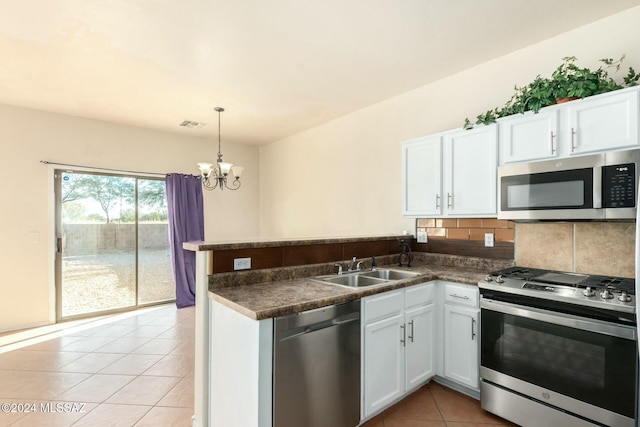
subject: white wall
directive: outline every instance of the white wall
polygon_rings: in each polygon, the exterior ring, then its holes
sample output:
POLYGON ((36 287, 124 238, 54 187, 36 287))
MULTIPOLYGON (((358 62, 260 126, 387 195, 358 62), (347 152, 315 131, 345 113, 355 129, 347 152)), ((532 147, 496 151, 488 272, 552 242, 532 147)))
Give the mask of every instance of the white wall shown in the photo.
MULTIPOLYGON (((51 167, 41 164, 41 160, 95 167, 161 173, 174 172, 198 174, 197 161, 215 161, 218 146, 212 138, 201 138, 160 132, 14 107, 0 105, 0 148, 0 192, 2 196, 0 230, 0 331, 26 327, 50 322, 55 316, 52 306, 54 294, 53 277, 54 237, 52 233, 53 221, 51 167), (38 233, 39 241, 31 241, 32 233, 38 233)), ((255 239, 258 235, 259 218, 258 185, 259 167, 258 148, 252 147, 222 143, 225 160, 245 166, 242 189, 236 192, 224 191, 205 192, 205 239, 210 240, 234 240, 255 239)))
POLYGON ((599 58, 612 57, 616 59, 626 52, 625 72, 629 65, 640 71, 640 52, 637 47, 640 36, 640 6, 480 65, 442 80, 358 111, 304 132, 260 148, 260 230, 262 238, 280 238, 359 235, 394 233, 414 229, 413 221, 401 217, 401 142, 410 139, 462 126, 465 116, 475 120, 475 116, 497 106, 502 106, 512 96, 514 85, 527 85, 538 73, 549 77, 564 56, 577 56, 579 66, 597 67, 599 58))

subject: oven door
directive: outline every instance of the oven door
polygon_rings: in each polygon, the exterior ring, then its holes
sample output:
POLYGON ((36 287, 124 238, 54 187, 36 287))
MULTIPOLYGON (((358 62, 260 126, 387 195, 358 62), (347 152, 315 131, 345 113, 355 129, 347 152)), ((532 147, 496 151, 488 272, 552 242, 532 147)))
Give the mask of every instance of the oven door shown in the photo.
POLYGON ((635 327, 498 301, 482 298, 481 303, 481 376, 483 380, 536 400, 608 426, 635 425, 637 394, 637 336, 635 327))

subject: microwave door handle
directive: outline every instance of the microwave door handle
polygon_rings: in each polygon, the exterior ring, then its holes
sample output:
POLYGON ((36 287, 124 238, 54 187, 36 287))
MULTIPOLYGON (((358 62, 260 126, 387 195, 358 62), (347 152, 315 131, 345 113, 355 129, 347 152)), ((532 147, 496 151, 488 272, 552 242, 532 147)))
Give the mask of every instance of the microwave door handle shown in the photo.
POLYGON ((603 208, 602 201, 603 197, 602 193, 604 189, 602 185, 602 175, 603 167, 594 167, 593 170, 593 208, 598 209, 603 208))

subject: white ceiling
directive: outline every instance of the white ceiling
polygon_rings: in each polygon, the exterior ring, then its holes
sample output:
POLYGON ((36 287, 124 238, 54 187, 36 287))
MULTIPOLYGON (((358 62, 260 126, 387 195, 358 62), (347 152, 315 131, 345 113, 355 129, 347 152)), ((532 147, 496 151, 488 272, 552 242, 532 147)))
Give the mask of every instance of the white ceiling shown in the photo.
POLYGON ((223 106, 222 141, 260 145, 269 143, 502 55, 639 4, 639 0, 231 0, 0 0, 0 103, 149 128, 200 135, 217 135, 217 119, 213 106, 223 106), (187 130, 177 125, 186 119, 210 124, 201 130, 187 130))

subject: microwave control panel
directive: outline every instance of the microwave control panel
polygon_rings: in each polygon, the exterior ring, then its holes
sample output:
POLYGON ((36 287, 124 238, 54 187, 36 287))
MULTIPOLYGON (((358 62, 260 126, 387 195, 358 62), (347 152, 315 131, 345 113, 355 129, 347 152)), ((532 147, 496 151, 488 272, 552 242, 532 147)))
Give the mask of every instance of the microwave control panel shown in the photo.
POLYGON ((603 185, 602 186, 602 203, 604 208, 630 208, 635 207, 636 191, 636 178, 635 163, 630 163, 616 165, 604 166, 602 172, 603 185))

